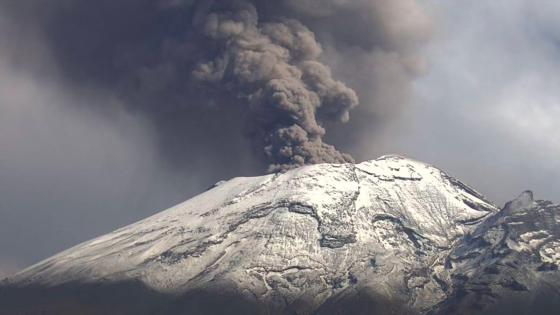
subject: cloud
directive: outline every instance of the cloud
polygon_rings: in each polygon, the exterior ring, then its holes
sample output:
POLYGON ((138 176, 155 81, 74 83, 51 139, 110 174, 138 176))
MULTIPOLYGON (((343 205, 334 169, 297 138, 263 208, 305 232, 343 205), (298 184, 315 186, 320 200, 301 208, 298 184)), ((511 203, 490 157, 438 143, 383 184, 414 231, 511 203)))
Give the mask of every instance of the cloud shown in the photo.
POLYGON ((247 1, 234 1, 223 4, 201 5, 195 9, 194 27, 204 39, 198 42, 209 41, 208 45, 200 49, 210 52, 216 48, 214 56, 196 62, 192 72, 194 83, 202 87, 209 85, 219 93, 224 91, 246 103, 251 131, 246 133, 256 145, 263 145, 265 155, 271 163, 270 170, 275 171, 311 164, 326 162, 352 162, 351 158, 321 141, 326 131, 319 124, 317 115, 336 121, 347 122, 350 109, 358 104, 357 94, 343 83, 332 78, 330 69, 318 60, 322 50, 313 33, 297 20, 281 19, 276 22, 261 23, 255 5, 247 1))
POLYGON ((375 138, 364 137, 360 146, 366 150, 365 156, 383 152, 400 152, 434 164, 447 170, 468 182, 498 203, 503 203, 525 189, 533 189, 539 198, 558 201, 560 166, 558 159, 560 147, 557 140, 560 134, 555 122, 559 120, 560 95, 557 88, 560 81, 559 36, 556 19, 550 17, 560 15, 560 6, 550 1, 517 1, 507 1, 466 3, 458 1, 441 3, 433 1, 433 7, 438 7, 438 34, 426 52, 430 57, 430 71, 416 82, 414 102, 398 119, 391 123, 375 138))
MULTIPOLYGON (((286 169, 304 164, 351 161, 350 157, 324 141, 328 130, 339 128, 341 123, 349 124, 354 133, 361 134, 364 128, 349 119, 355 107, 357 115, 367 118, 373 125, 377 116, 398 113, 408 99, 411 81, 423 68, 423 61, 417 50, 430 38, 432 24, 430 18, 416 0, 306 1, 269 1, 230 0, 226 1, 101 1, 51 2, 42 11, 30 9, 27 3, 11 5, 14 13, 37 22, 36 28, 43 30, 46 44, 50 50, 64 80, 87 88, 106 89, 112 92, 132 111, 141 113, 154 123, 163 143, 161 153, 171 161, 181 163, 176 150, 166 150, 165 140, 182 135, 182 157, 192 151, 192 132, 200 142, 211 142, 215 148, 229 147, 235 156, 242 154, 268 163, 270 171, 286 169), (194 125, 203 120, 202 128, 186 133, 181 126, 168 122, 180 120, 183 125, 194 125), (358 94, 365 96, 358 108, 358 94), (245 140, 234 135, 245 135, 245 140)), ((254 171, 262 172, 262 163, 255 163, 254 171)))

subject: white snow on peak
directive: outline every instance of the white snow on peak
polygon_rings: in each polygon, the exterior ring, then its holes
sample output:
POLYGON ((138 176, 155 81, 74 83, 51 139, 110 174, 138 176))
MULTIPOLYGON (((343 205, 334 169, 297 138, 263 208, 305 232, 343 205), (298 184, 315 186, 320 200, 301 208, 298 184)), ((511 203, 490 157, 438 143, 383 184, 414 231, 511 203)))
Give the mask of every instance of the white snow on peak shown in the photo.
POLYGON ((280 174, 273 174, 257 177, 242 177, 219 183, 209 190, 189 200, 146 219, 81 244, 32 266, 9 279, 14 284, 36 283, 54 285, 72 281, 93 282, 99 281, 140 280, 155 289, 167 292, 179 292, 219 283, 228 283, 264 300, 281 293, 287 300, 310 296, 318 305, 334 294, 350 286, 369 287, 381 294, 401 291, 393 289, 401 287, 413 296, 414 306, 420 308, 433 304, 435 299, 444 297, 444 292, 431 277, 409 279, 412 270, 425 270, 427 266, 443 266, 442 255, 460 237, 471 231, 474 225, 498 209, 472 189, 430 165, 402 157, 391 155, 357 164, 323 164, 307 166, 280 174))

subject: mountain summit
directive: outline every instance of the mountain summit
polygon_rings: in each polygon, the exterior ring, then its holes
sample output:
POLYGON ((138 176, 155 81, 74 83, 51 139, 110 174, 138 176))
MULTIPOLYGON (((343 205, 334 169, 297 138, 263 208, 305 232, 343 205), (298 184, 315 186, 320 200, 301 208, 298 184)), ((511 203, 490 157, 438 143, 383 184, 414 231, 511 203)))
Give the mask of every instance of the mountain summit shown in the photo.
POLYGON ((429 165, 397 156, 385 156, 378 159, 357 164, 323 164, 308 166, 282 173, 220 182, 204 193, 172 208, 141 221, 79 245, 43 261, 5 280, 0 287, 0 314, 257 314, 453 314, 494 313, 509 304, 512 311, 546 310, 560 303, 560 277, 556 267, 560 264, 559 237, 560 207, 548 202, 533 200, 532 193, 527 192, 500 210, 474 190, 440 170, 429 165))

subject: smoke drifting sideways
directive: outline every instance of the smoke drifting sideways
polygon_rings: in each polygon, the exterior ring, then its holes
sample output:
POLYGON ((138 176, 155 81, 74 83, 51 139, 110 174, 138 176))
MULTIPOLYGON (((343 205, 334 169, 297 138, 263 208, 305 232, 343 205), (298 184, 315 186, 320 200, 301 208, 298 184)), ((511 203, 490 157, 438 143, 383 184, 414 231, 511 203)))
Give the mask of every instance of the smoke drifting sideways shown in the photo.
POLYGON ((360 118, 332 137, 333 143, 353 152, 360 150, 352 145, 373 128, 376 119, 398 111, 406 101, 411 81, 424 67, 418 48, 429 39, 432 24, 424 9, 414 0, 368 0, 346 1, 337 0, 273 1, 258 0, 186 1, 175 0, 155 1, 50 1, 37 19, 44 29, 60 67, 70 83, 114 91, 130 110, 142 113, 154 122, 162 140, 163 155, 180 164, 181 155, 197 153, 187 138, 198 138, 197 142, 214 142, 217 147, 228 141, 227 147, 266 162, 269 172, 281 171, 307 164, 327 162, 352 162, 353 158, 325 142, 327 125, 330 132, 349 122, 351 111, 360 118), (254 152, 245 152, 249 146, 241 142, 232 134, 243 134, 254 152), (184 146, 186 152, 177 153, 176 146, 184 146), (347 83, 337 80, 333 72, 339 74, 347 83), (168 139, 179 139, 171 146, 168 139), (333 64, 334 71, 326 64, 333 64))

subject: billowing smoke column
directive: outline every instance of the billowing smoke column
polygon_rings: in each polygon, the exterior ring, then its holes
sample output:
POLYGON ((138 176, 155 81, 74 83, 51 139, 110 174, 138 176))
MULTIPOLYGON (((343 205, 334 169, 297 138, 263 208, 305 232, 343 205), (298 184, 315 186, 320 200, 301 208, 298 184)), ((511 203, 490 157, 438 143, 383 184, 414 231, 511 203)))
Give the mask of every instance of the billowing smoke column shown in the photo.
POLYGON ((252 140, 261 144, 270 163, 270 171, 280 171, 307 164, 327 162, 332 163, 353 161, 349 155, 337 151, 334 147, 321 141, 326 131, 318 122, 318 117, 334 121, 347 122, 349 118, 349 111, 358 104, 358 98, 355 92, 340 81, 334 80, 328 67, 319 61, 322 50, 313 33, 298 21, 291 19, 279 19, 275 22, 261 23, 255 5, 247 1, 221 1, 204 5, 198 8, 193 23, 196 30, 211 41, 211 45, 217 47, 216 55, 209 59, 198 63, 192 73, 194 79, 200 83, 206 83, 226 90, 247 102, 250 129, 248 134, 252 140))
MULTIPOLYGON (((351 124, 351 132, 359 135, 371 132, 374 119, 382 119, 398 111, 408 100, 411 88, 411 79, 424 69, 423 58, 418 55, 418 49, 431 35, 431 20, 415 0, 286 0, 276 1, 254 0, 233 0, 211 1, 206 0, 186 3, 193 10, 192 25, 197 44, 205 50, 201 60, 191 60, 194 64, 191 73, 192 84, 204 90, 211 86, 214 94, 221 95, 225 92, 247 104, 248 128, 246 134, 258 150, 262 150, 270 164, 269 171, 281 171, 302 165, 326 162, 352 162, 352 158, 323 141, 325 134, 325 125, 333 126, 332 122, 348 122, 350 110, 358 105, 358 93, 363 104, 358 108, 359 120, 351 124), (337 70, 359 93, 334 78, 324 60, 335 66, 337 70), (323 50, 315 36, 320 36, 329 53, 322 56, 323 50)), ((223 100, 215 102, 226 106, 223 100)))
POLYGON ((209 167, 225 161, 229 170, 250 163, 249 171, 261 172, 263 165, 257 165, 260 158, 267 160, 269 171, 281 171, 302 165, 326 162, 352 162, 352 158, 326 142, 342 147, 360 158, 370 158, 380 120, 387 121, 407 103, 414 77, 422 72, 424 62, 417 49, 430 38, 431 20, 417 0, 101 0, 56 0, 45 2, 22 0, 0 4, 21 15, 20 21, 32 21, 32 26, 44 41, 68 89, 108 92, 118 98, 123 107, 142 114, 154 125, 165 165, 194 165, 199 155, 212 156, 212 160, 199 162, 209 167), (239 135, 245 135, 256 151, 252 155, 246 140, 239 135))

